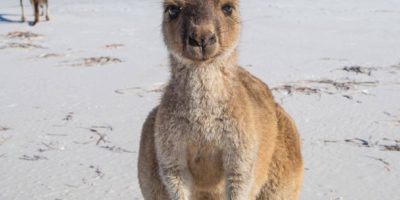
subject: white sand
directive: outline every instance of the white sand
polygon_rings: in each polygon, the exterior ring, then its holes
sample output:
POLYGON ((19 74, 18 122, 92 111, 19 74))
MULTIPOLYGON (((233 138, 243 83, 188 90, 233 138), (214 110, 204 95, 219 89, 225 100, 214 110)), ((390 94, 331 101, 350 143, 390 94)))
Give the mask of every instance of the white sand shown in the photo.
MULTIPOLYGON (((19 0, 1 1, 0 15, 0 200, 86 200, 96 199, 115 200, 142 199, 138 185, 136 163, 141 126, 147 114, 159 101, 159 88, 168 78, 167 54, 161 38, 161 1, 147 0, 64 0, 50 1, 51 21, 40 23, 35 27, 13 22, 19 20, 19 0), (6 35, 17 31, 37 33, 41 36, 28 39, 12 38, 6 35), (91 59, 102 56, 110 58, 91 59), (95 61, 104 62, 100 66, 95 61)), ((400 0, 242 0, 243 30, 240 63, 275 89, 275 97, 295 119, 303 140, 303 152, 306 170, 301 200, 391 200, 400 198, 400 151, 394 151, 400 144, 400 0), (340 69, 347 66, 360 66, 349 72, 340 69)), ((32 20, 31 10, 26 3, 27 17, 32 20)))

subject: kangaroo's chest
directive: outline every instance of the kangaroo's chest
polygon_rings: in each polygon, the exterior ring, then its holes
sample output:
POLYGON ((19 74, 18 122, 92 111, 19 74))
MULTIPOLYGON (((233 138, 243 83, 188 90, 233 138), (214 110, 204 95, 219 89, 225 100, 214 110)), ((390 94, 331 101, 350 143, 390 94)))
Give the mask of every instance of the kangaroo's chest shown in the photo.
POLYGON ((184 132, 187 133, 188 140, 194 143, 199 144, 209 145, 209 147, 218 148, 222 141, 224 136, 230 130, 227 128, 231 126, 231 120, 225 104, 221 102, 212 102, 212 100, 203 99, 202 101, 198 102, 192 102, 186 107, 187 113, 186 111, 183 117, 186 119, 187 126, 185 128, 184 132))
POLYGON ((173 145, 184 155, 184 160, 180 160, 186 164, 192 178, 193 184, 206 190, 223 185, 224 177, 223 157, 226 145, 227 137, 236 133, 235 120, 231 113, 229 104, 230 98, 227 85, 224 81, 223 75, 219 73, 198 73, 193 72, 185 77, 190 77, 187 81, 175 82, 176 85, 169 87, 170 93, 169 102, 172 109, 169 109, 170 115, 166 118, 175 124, 169 133, 171 138, 178 138, 183 142, 179 146, 173 145))

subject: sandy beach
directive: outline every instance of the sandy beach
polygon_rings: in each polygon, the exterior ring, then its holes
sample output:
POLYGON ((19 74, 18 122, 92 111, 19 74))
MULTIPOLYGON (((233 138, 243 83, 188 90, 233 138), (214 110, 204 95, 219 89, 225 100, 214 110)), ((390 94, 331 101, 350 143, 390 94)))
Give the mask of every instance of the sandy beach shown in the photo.
MULTIPOLYGON (((162 40, 161 29, 161 0, 64 0, 50 1, 50 21, 43 20, 35 26, 20 22, 19 0, 9 0, 0 2, 0 200, 89 200, 93 199, 116 200, 142 200, 137 177, 137 161, 141 127, 148 113, 158 104, 163 87, 169 77, 168 54, 162 40)), ((268 84, 273 91, 275 98, 294 118, 302 139, 302 149, 305 165, 305 174, 300 200, 387 200, 400 199, 400 2, 396 0, 241 0, 241 8, 243 29, 240 45, 240 64, 268 84)), ((25 6, 28 22, 33 20, 31 7, 27 0, 25 6)))

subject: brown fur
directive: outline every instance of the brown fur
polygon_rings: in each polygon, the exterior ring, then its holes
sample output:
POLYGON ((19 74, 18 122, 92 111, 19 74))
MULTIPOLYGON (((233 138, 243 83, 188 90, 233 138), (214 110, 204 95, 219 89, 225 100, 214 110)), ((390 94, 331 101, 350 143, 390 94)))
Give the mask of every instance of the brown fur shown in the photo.
MULTIPOLYGON (((44 9, 44 7, 46 7, 46 11, 45 16, 47 21, 49 21, 50 20, 48 10, 48 0, 30 0, 31 3, 33 7, 34 13, 34 20, 32 24, 33 25, 37 24, 39 22, 40 16, 40 8, 44 9)), ((25 22, 25 15, 24 11, 23 0, 20 0, 21 14, 21 21, 24 22, 25 22)), ((42 16, 43 14, 43 9, 42 11, 42 16)))
POLYGON ((170 53, 171 71, 171 78, 159 106, 152 111, 143 126, 139 157, 139 181, 145 200, 188 200, 213 199, 246 200, 250 199, 265 200, 293 200, 298 198, 302 180, 303 170, 299 136, 293 121, 288 115, 275 101, 268 87, 261 81, 236 64, 237 50, 240 33, 239 13, 237 0, 165 0, 164 4, 165 10, 163 24, 164 39, 170 53), (227 4, 233 6, 233 12, 228 15, 225 9, 227 4), (180 15, 176 19, 172 17, 178 6, 180 15), (215 40, 206 40, 216 34, 215 40))

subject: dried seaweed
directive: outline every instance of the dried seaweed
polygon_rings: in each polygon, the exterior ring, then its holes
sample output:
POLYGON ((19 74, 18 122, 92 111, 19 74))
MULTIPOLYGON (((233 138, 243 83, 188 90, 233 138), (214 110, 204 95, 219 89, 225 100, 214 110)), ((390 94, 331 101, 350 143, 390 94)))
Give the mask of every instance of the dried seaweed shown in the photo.
POLYGON ((122 63, 124 61, 120 60, 122 59, 116 58, 105 56, 101 56, 103 57, 94 57, 84 58, 80 61, 78 63, 72 64, 72 66, 77 66, 75 67, 82 66, 90 67, 95 66, 100 66, 108 64, 118 63, 122 63))
POLYGON ((346 66, 341 69, 347 72, 352 72, 358 74, 364 74, 370 76, 371 76, 372 72, 372 71, 376 71, 378 69, 371 67, 354 66, 346 66))
POLYGON ((35 155, 32 156, 24 155, 18 159, 21 159, 19 160, 33 161, 44 160, 48 160, 47 157, 35 155))
POLYGON ((14 31, 16 32, 11 32, 6 35, 8 38, 17 39, 35 39, 43 37, 43 35, 34 33, 32 32, 27 31, 29 32, 14 31))
POLYGON ((45 49, 47 48, 41 45, 34 44, 28 43, 22 43, 10 42, 12 43, 8 43, 4 46, 1 46, 0 49, 12 48, 27 49, 45 49))

